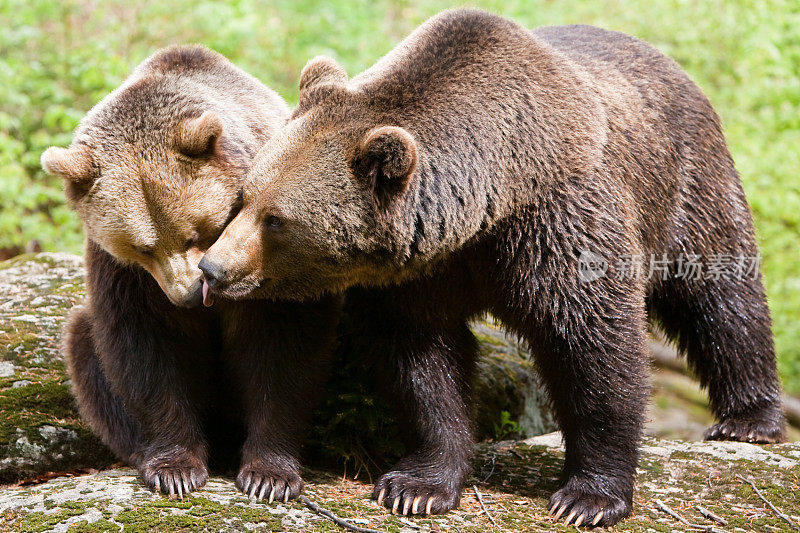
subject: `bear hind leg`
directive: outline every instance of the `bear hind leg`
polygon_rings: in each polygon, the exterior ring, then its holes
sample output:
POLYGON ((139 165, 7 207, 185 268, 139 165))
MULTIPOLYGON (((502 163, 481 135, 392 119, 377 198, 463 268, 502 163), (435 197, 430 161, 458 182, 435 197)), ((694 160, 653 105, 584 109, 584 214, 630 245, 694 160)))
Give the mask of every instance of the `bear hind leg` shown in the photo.
POLYGON ((711 408, 719 422, 707 430, 704 436, 705 440, 730 440, 760 443, 780 442, 785 438, 785 421, 780 402, 780 392, 769 313, 762 284, 759 279, 716 279, 688 280, 672 277, 650 297, 650 310, 668 337, 676 342, 679 352, 686 356, 688 364, 708 391, 711 408))
POLYGON ((137 423, 133 420, 120 401, 110 389, 103 372, 92 336, 90 314, 86 308, 79 308, 71 314, 66 331, 64 351, 69 373, 72 383, 72 392, 75 397, 82 417, 103 442, 118 458, 134 465, 144 444, 137 423))

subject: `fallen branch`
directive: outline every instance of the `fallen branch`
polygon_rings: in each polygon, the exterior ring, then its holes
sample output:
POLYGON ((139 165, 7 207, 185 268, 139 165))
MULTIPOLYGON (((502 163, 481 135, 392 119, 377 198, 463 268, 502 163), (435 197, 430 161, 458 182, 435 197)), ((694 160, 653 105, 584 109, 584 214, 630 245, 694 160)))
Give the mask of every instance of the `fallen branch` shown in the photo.
POLYGON ((477 485, 473 485, 474 491, 481 508, 494 526, 500 529, 500 526, 496 522, 485 506, 483 501, 482 496, 477 487, 477 485))
POLYGON ((727 520, 715 514, 709 510, 697 504, 697 508, 701 514, 707 518, 712 520, 724 526, 728 524, 727 520))
POLYGON ((761 492, 757 487, 753 481, 745 478, 739 474, 735 474, 736 477, 750 485, 759 498, 763 501, 775 512, 777 516, 784 520, 794 529, 798 529, 798 525, 790 519, 790 517, 785 514, 775 507, 761 492))
POLYGON ((342 528, 359 533, 382 533, 380 531, 368 528, 363 528, 356 525, 335 515, 330 511, 321 507, 308 499, 308 498, 302 495, 298 499, 306 506, 317 514, 324 516, 331 520, 342 528))
POLYGON ((670 508, 661 500, 658 499, 654 501, 659 509, 678 521, 682 524, 693 529, 697 529, 714 533, 725 533, 725 532, 709 525, 694 524, 679 515, 670 508))
MULTIPOLYGON (((677 352, 674 347, 665 345, 657 341, 651 340, 649 343, 649 348, 653 362, 657 367, 664 368, 683 374, 690 377, 694 377, 692 373, 688 368, 683 358, 678 356, 677 352)), ((800 399, 783 393, 782 398, 782 406, 788 423, 794 427, 800 428, 800 399)))

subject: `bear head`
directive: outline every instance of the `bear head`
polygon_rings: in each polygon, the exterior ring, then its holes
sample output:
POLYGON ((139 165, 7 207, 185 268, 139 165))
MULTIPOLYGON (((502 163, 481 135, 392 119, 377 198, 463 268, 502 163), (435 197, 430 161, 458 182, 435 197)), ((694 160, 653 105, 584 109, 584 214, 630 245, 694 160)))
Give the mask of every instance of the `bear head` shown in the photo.
POLYGON ((363 95, 348 88, 345 72, 330 58, 315 58, 308 63, 301 74, 299 103, 291 119, 258 153, 243 186, 243 208, 207 253, 200 265, 213 292, 229 298, 256 297, 302 299, 312 298, 327 292, 338 292, 356 284, 385 283, 387 278, 402 272, 412 237, 403 203, 415 176, 420 155, 416 140, 408 130, 391 123, 391 119, 362 102, 363 95))
POLYGON ((63 178, 67 200, 83 220, 87 237, 123 264, 140 266, 152 275, 171 302, 177 306, 192 307, 203 301, 201 273, 197 266, 205 251, 216 239, 239 208, 241 184, 252 157, 271 131, 264 125, 277 120, 285 122, 288 110, 278 96, 270 91, 261 95, 275 98, 265 117, 263 109, 250 109, 250 113, 216 95, 212 82, 228 69, 236 76, 238 70, 217 54, 198 47, 184 47, 157 54, 137 70, 134 76, 90 111, 76 131, 72 145, 67 148, 51 147, 42 154, 41 163, 46 172, 63 178), (254 131, 242 117, 261 120, 263 131, 254 131), (209 62, 186 64, 199 56, 209 62))

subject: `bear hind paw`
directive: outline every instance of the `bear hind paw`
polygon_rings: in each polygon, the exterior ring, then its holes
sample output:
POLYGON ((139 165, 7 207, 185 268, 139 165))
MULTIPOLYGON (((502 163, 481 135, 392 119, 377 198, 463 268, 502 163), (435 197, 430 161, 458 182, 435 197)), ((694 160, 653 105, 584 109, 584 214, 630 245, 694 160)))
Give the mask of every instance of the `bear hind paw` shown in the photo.
POLYGON ((743 419, 735 418, 731 418, 722 421, 712 426, 705 431, 704 436, 704 440, 723 440, 745 442, 761 444, 776 443, 785 441, 785 430, 782 422, 776 421, 756 420, 748 418, 743 419))

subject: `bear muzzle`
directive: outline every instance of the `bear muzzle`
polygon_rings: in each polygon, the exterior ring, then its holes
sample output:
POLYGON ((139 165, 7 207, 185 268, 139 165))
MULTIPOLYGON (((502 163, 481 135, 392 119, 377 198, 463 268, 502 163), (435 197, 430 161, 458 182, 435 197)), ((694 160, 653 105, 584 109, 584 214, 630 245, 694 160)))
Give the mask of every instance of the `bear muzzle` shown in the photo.
POLYGON ((190 308, 194 308, 198 306, 202 303, 204 298, 203 289, 203 278, 200 278, 197 282, 193 284, 191 288, 185 292, 181 299, 177 299, 173 296, 170 296, 170 301, 175 305, 179 307, 190 308))

